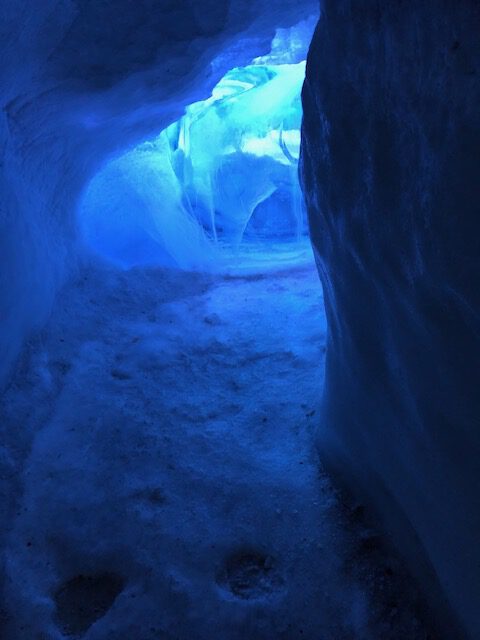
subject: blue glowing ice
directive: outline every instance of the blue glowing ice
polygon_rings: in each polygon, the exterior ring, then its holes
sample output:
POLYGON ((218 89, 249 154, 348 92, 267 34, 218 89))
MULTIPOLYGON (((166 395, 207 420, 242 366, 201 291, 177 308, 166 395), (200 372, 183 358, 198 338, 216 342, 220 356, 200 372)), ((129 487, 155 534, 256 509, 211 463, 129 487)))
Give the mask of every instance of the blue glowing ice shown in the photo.
POLYGON ((292 64, 268 64, 260 59, 248 67, 233 69, 221 80, 207 100, 190 105, 181 119, 168 127, 153 141, 145 143, 108 164, 92 181, 83 200, 80 217, 85 241, 96 251, 124 266, 143 264, 161 264, 186 268, 201 268, 218 261, 226 247, 237 248, 243 243, 295 240, 306 234, 305 214, 297 175, 302 111, 300 96, 305 70, 305 61, 292 64))

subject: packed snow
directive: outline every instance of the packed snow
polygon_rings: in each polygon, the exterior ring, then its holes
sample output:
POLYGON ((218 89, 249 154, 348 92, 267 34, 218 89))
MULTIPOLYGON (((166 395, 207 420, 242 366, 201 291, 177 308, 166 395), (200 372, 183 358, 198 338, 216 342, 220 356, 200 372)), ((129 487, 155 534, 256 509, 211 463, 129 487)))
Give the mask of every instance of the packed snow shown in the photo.
POLYGON ((395 557, 383 549, 381 538, 364 518, 362 505, 346 505, 323 471, 313 442, 322 385, 326 327, 318 276, 311 260, 217 275, 145 268, 122 271, 106 265, 91 265, 63 291, 47 327, 30 343, 0 407, 2 438, 6 445, 1 467, 5 494, 0 518, 5 567, 2 639, 15 640, 82 638, 86 640, 388 640, 420 640, 428 637, 417 615, 417 594, 395 557))

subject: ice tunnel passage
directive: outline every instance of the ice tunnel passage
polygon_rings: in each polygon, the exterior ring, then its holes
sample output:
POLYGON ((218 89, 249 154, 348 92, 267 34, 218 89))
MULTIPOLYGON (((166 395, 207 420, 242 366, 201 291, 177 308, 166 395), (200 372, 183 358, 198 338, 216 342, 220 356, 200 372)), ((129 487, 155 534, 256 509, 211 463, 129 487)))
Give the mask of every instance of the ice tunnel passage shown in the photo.
POLYGON ((185 114, 156 137, 108 163, 92 180, 83 195, 79 209, 79 225, 84 241, 89 248, 124 268, 146 264, 178 267, 184 269, 227 269, 235 266, 269 266, 308 260, 310 252, 308 247, 306 213, 298 179, 298 164, 302 113, 301 90, 305 75, 305 61, 293 62, 306 50, 292 52, 292 42, 284 43, 285 50, 255 60, 251 65, 229 71, 214 89, 210 98, 187 107, 185 114))
MULTIPOLYGON (((80 197, 106 164, 181 119, 184 108, 206 98, 225 73, 269 52, 276 27, 287 30, 320 8, 318 0, 3 0, 0 12, 0 150, 0 485, 0 638, 61 640, 82 633, 84 640, 186 638, 242 640, 426 638, 407 578, 399 591, 391 591, 392 576, 400 576, 403 564, 390 557, 382 564, 375 530, 343 527, 330 481, 320 476, 311 438, 314 428, 322 459, 360 498, 352 516, 357 524, 365 506, 374 507, 381 525, 413 569, 441 627, 433 639, 476 640, 480 637, 480 506, 479 285, 480 9, 473 0, 321 0, 321 15, 308 58, 304 96, 302 174, 316 258, 323 281, 329 325, 325 336, 317 279, 303 271, 267 278, 211 279, 202 271, 124 269, 87 258, 76 215, 80 197), (362 577, 381 586, 384 616, 379 619, 362 577), (322 410, 313 369, 325 360, 327 368, 322 410)), ((224 225, 209 224, 214 207, 182 198, 180 202, 210 244, 220 243, 224 225)), ((107 233, 99 249, 122 262, 121 234, 107 233)), ((174 246, 162 240, 161 260, 175 262, 174 246)))

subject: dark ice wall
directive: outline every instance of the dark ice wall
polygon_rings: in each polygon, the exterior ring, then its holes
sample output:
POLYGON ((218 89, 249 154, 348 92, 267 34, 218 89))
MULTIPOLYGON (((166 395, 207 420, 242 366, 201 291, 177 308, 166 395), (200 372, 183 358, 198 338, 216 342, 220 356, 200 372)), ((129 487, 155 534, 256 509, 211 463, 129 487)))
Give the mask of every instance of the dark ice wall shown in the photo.
POLYGON ((479 377, 480 349, 480 4, 471 0, 362 0, 326 0, 311 50, 304 93, 303 178, 319 270, 324 284, 329 326, 328 359, 323 421, 318 436, 322 453, 360 493, 372 500, 431 595, 438 614, 447 612, 442 594, 465 631, 451 631, 452 638, 480 638, 480 400, 479 377))

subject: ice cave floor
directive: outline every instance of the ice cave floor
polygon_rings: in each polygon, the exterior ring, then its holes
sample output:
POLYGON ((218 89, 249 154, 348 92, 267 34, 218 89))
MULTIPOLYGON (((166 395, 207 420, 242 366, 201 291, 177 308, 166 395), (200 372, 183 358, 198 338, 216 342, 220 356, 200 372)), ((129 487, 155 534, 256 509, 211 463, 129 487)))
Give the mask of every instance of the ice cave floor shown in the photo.
POLYGON ((1 608, 2 637, 11 640, 57 640, 70 637, 88 640, 383 640, 431 639, 419 617, 421 601, 397 559, 385 550, 377 533, 365 522, 362 505, 347 504, 322 470, 313 443, 313 432, 317 425, 326 329, 318 277, 312 263, 262 274, 210 275, 151 269, 117 270, 104 266, 89 267, 62 295, 47 327, 28 345, 15 376, 2 401, 2 540, 5 549, 4 598, 1 608))

